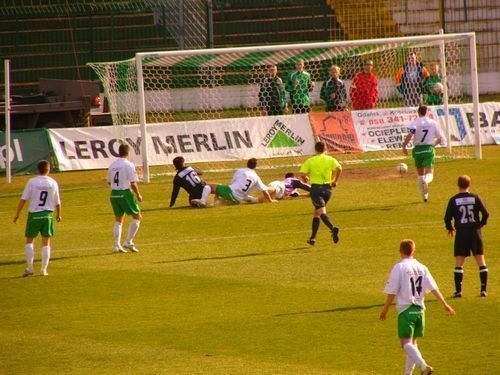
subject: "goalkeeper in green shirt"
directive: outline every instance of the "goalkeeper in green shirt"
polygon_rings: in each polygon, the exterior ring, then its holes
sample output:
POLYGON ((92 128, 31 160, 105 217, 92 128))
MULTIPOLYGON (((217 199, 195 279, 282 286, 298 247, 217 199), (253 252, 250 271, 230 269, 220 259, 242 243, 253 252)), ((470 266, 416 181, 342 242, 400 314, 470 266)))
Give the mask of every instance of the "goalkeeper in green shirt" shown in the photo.
POLYGON ((314 89, 314 83, 311 79, 310 73, 304 70, 304 60, 300 59, 295 63, 296 70, 288 75, 286 80, 285 89, 290 95, 290 99, 293 113, 306 113, 310 112, 311 100, 310 92, 314 89))
POLYGON ((424 93, 426 94, 425 103, 428 105, 439 105, 443 104, 443 99, 444 87, 442 83, 442 79, 441 75, 439 71, 440 67, 438 63, 432 63, 429 67, 430 73, 429 77, 425 79, 423 84, 424 88, 424 93))

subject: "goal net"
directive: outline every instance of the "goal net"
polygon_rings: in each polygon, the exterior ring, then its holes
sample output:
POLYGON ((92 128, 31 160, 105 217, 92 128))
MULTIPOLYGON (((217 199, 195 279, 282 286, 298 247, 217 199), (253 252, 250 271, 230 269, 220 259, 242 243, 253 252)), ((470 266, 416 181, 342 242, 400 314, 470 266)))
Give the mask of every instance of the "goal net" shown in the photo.
POLYGON ((238 166, 250 154, 264 161, 259 165, 299 165, 304 158, 312 153, 315 140, 322 139, 327 143, 330 152, 343 162, 360 162, 370 160, 402 159, 401 146, 410 121, 416 118, 416 107, 420 104, 431 105, 431 116, 438 120, 447 138, 447 145, 438 149, 438 156, 448 158, 480 156, 480 143, 471 123, 478 124, 478 91, 474 33, 464 33, 322 43, 139 53, 132 60, 103 63, 89 63, 102 82, 112 115, 117 137, 126 141, 139 133, 142 164, 145 170, 145 178, 149 180, 149 166, 170 165, 173 157, 181 154, 190 162, 206 163, 209 169, 232 169, 235 160, 238 166), (299 82, 294 72, 302 60, 310 81, 302 92, 294 91, 299 82), (295 113, 299 95, 310 98, 309 113, 295 113), (332 66, 338 67, 338 76, 344 87, 331 88, 331 82, 338 82, 337 77, 330 81, 332 66))

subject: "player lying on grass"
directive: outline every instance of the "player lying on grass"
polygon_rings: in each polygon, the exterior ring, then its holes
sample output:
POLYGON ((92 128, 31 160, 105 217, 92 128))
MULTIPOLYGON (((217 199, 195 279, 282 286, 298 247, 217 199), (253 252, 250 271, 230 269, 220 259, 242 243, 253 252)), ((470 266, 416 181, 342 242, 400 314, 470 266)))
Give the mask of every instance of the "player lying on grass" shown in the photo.
POLYGON ((189 201, 192 206, 199 206, 200 201, 204 202, 206 206, 206 200, 212 191, 209 185, 200 178, 201 172, 197 167, 185 166, 185 160, 181 155, 173 159, 173 164, 177 171, 173 181, 173 187, 169 207, 173 207, 174 206, 179 192, 182 187, 189 195, 189 201))
POLYGON ((298 197, 306 194, 300 194, 299 189, 305 190, 308 194, 311 190, 311 185, 296 178, 294 172, 287 172, 283 181, 273 181, 268 184, 270 193, 274 199, 281 199, 289 197, 298 197))
MULTIPOLYGON (((269 202, 276 202, 276 200, 272 198, 269 192, 269 188, 265 185, 255 171, 257 164, 257 159, 252 158, 247 161, 247 167, 238 169, 234 173, 231 183, 229 185, 221 184, 209 184, 211 191, 216 193, 216 201, 222 200, 227 203, 238 204, 242 202, 255 203, 268 201, 269 202), (249 194, 254 188, 262 192, 264 198, 260 199, 249 194)), ((194 199, 190 202, 201 207, 207 206, 206 199, 194 199)))

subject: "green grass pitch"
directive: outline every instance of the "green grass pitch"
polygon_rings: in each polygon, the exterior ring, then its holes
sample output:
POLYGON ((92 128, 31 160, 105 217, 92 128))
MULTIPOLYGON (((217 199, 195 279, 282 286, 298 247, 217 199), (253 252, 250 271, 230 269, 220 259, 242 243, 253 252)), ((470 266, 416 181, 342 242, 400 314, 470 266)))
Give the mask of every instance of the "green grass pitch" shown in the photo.
MULTIPOLYGON (((467 172, 473 179, 472 191, 481 194, 491 214, 488 226, 483 231, 489 275, 489 297, 479 298, 479 278, 474 259, 466 260, 463 299, 450 301, 458 315, 449 318, 430 293, 427 298, 427 333, 420 343, 421 352, 438 374, 499 374, 499 336, 500 146, 485 146, 482 160, 438 161, 427 205, 420 201, 413 167, 405 176, 396 174, 394 161, 347 166, 327 210, 340 229, 340 244, 334 245, 322 224, 315 248, 305 243, 310 231, 312 206, 309 199, 285 200, 275 204, 225 206, 203 209, 188 209, 186 193, 181 193, 175 209, 168 208, 172 177, 159 177, 141 186, 143 219, 136 241, 140 253, 112 254, 112 217, 104 171, 53 173, 60 184, 63 203, 63 221, 57 224, 48 276, 20 277, 24 269, 24 227, 26 207, 17 225, 11 220, 28 176, 14 177, 13 184, 0 183, 0 210, 3 218, 0 230, 0 374, 71 374, 339 374, 354 375, 403 373, 404 355, 396 335, 396 312, 393 307, 385 323, 377 319, 385 297, 382 291, 392 265, 399 260, 398 245, 403 237, 416 240, 417 258, 429 267, 446 297, 453 293, 453 243, 444 228, 443 217, 448 198, 456 192, 456 176, 467 172)), ((281 178, 284 170, 261 170, 264 182, 281 178)), ((206 179, 213 182, 228 182, 230 174, 207 174, 206 179)), ((35 272, 39 270, 40 243, 37 239, 35 272)))

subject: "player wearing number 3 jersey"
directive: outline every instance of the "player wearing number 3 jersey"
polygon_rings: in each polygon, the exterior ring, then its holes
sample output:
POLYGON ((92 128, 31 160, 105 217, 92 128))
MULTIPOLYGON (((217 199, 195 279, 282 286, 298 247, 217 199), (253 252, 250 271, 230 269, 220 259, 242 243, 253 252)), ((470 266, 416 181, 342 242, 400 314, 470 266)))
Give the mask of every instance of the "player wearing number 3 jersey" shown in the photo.
POLYGON ((23 274, 24 277, 33 275, 34 251, 34 239, 40 232, 42 239, 42 256, 41 275, 48 276, 47 269, 49 263, 51 250, 50 243, 50 239, 54 234, 54 211, 56 211, 56 220, 61 221, 61 204, 58 185, 56 181, 47 175, 50 173, 50 163, 45 160, 41 160, 37 165, 39 176, 30 179, 27 184, 24 190, 12 222, 16 223, 25 204, 29 200, 28 216, 25 233, 26 238, 25 247, 25 254, 27 263, 27 267, 23 274))
POLYGON ((434 147, 444 141, 443 135, 436 121, 426 117, 429 109, 425 106, 418 107, 418 118, 409 124, 409 131, 403 143, 403 154, 408 155, 407 147, 412 138, 414 147, 412 153, 417 170, 418 176, 418 187, 424 201, 427 202, 428 198, 428 185, 433 181, 433 172, 435 152, 434 147))
POLYGON ((452 307, 447 304, 439 290, 437 285, 427 267, 414 259, 415 243, 411 240, 403 240, 400 244, 401 261, 393 267, 384 290, 387 295, 385 303, 380 315, 380 320, 385 320, 390 306, 396 297, 396 309, 398 313, 398 335, 403 349, 407 352, 404 374, 411 375, 415 366, 419 366, 423 374, 433 374, 433 368, 427 364, 417 346, 417 338, 422 337, 425 329, 424 294, 430 291, 439 300, 447 312, 451 315, 455 313, 452 307))
POLYGON ((126 253, 128 249, 133 252, 139 252, 133 241, 138 231, 142 217, 138 203, 142 201, 142 197, 139 191, 138 184, 138 177, 133 163, 128 160, 130 149, 129 145, 121 144, 119 147, 119 159, 115 160, 110 166, 108 170, 108 183, 111 189, 110 201, 115 215, 115 220, 113 229, 114 247, 114 252, 119 253, 126 253), (127 237, 122 248, 121 241, 122 228, 124 221, 124 214, 130 215, 134 218, 129 225, 127 237))
POLYGON ((261 179, 257 174, 255 170, 257 163, 257 159, 252 158, 247 161, 247 168, 241 168, 235 171, 231 183, 227 185, 220 184, 212 186, 217 196, 230 203, 238 204, 244 201, 251 203, 257 203, 261 201, 257 198, 250 195, 253 188, 260 190, 263 194, 263 200, 271 202, 276 202, 271 197, 268 191, 268 187, 263 183, 261 179))

